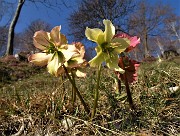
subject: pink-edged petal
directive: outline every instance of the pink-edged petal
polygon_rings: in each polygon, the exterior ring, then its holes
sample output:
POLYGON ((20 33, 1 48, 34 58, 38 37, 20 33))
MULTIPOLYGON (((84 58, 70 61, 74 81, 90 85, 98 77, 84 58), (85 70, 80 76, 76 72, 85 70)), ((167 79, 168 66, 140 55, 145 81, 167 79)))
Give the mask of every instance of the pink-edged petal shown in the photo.
POLYGON ((64 34, 60 34, 61 39, 60 43, 61 45, 66 44, 67 44, 67 39, 65 35, 64 34))
POLYGON ((116 38, 126 38, 130 40, 130 46, 124 51, 127 52, 128 52, 135 48, 140 42, 140 38, 136 36, 129 36, 128 34, 124 33, 119 33, 121 34, 117 34, 113 37, 116 38))
POLYGON ((61 26, 57 26, 55 27, 51 30, 50 35, 53 41, 58 42, 59 42, 60 38, 60 32, 61 26))
POLYGON ((76 45, 75 46, 79 54, 79 57, 84 58, 85 52, 85 48, 83 44, 79 42, 78 42, 74 44, 76 45))
POLYGON ((28 57, 28 61, 35 64, 35 65, 40 66, 44 66, 48 64, 48 60, 49 62, 52 57, 52 54, 40 53, 35 53, 37 54, 33 54, 28 57))
POLYGON ((56 46, 60 46, 60 32, 61 26, 57 26, 53 28, 50 33, 51 40, 55 43, 56 46))
POLYGON ((41 50, 45 50, 47 46, 48 48, 49 45, 49 39, 50 41, 49 33, 44 31, 37 31, 34 35, 33 39, 34 45, 35 47, 41 50))
POLYGON ((136 36, 132 37, 130 39, 130 46, 124 51, 127 52, 128 52, 134 49, 140 42, 140 38, 139 38, 136 36))
POLYGON ((140 43, 140 38, 139 38, 136 36, 132 37, 130 39, 130 46, 135 47, 140 43))
POLYGON ((53 28, 50 33, 51 39, 55 44, 55 46, 61 46, 62 44, 66 44, 67 42, 66 36, 60 33, 61 27, 62 26, 57 26, 53 28))

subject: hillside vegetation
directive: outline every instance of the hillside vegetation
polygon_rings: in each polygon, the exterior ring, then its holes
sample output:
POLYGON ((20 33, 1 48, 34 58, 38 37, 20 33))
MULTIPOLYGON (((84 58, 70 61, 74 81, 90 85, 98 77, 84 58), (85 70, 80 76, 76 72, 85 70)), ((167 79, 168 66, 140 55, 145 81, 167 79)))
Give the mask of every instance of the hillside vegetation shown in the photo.
MULTIPOLYGON (((132 136, 154 136, 158 135, 167 136, 173 136, 180 135, 180 61, 179 63, 180 58, 169 60, 141 63, 141 65, 138 73, 139 77, 137 82, 130 85, 134 103, 136 107, 135 111, 130 110, 127 100, 124 84, 120 92, 117 90, 116 79, 114 72, 104 68, 102 72, 100 90, 100 95, 97 112, 95 119, 89 121, 89 117, 84 110, 78 98, 76 98, 75 106, 71 104, 71 93, 72 87, 68 80, 64 77, 63 84, 59 78, 55 78, 46 71, 46 68, 36 67, 26 62, 21 62, 10 58, 8 59, 0 59, 0 135, 5 136, 13 135, 28 136, 34 135, 47 136, 63 136, 109 136, 113 135, 132 136)), ((84 71, 88 72, 86 78, 76 79, 76 83, 81 93, 91 109, 93 105, 93 92, 96 84, 95 69, 87 67, 84 71)))

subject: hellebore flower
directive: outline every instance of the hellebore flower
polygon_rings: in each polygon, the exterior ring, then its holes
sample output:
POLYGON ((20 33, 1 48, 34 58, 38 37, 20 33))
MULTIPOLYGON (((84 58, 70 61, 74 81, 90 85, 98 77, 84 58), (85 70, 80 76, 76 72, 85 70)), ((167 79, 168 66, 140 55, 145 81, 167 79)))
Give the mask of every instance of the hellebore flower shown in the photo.
POLYGON ((92 41, 97 43, 97 47, 95 48, 97 55, 89 62, 90 66, 95 67, 99 66, 104 62, 106 62, 106 65, 111 69, 113 69, 122 73, 125 71, 119 67, 118 64, 118 54, 126 50, 127 47, 129 46, 130 42, 128 38, 114 37, 115 33, 115 28, 111 22, 112 21, 107 20, 103 20, 103 24, 105 25, 105 30, 104 32, 100 29, 97 28, 91 29, 87 27, 85 31, 86 38, 92 41))
POLYGON ((84 57, 85 51, 84 45, 82 43, 78 42, 77 43, 73 43, 74 48, 75 48, 74 52, 76 53, 74 54, 73 55, 70 60, 67 61, 68 67, 73 68, 77 67, 81 67, 81 66, 85 61, 84 57))
POLYGON ((65 35, 61 34, 60 31, 61 27, 59 26, 57 26, 53 28, 49 34, 49 32, 41 31, 37 31, 34 35, 33 39, 34 43, 34 46, 42 51, 41 53, 31 54, 33 55, 29 56, 28 60, 38 66, 43 66, 47 65, 48 71, 50 73, 56 76, 58 76, 58 75, 62 69, 62 64, 66 62, 75 54, 74 49, 75 51, 75 46, 68 45, 67 42, 65 35))
MULTIPOLYGON (((126 72, 126 76, 129 83, 134 83, 132 82, 136 81, 138 76, 137 75, 137 71, 140 65, 140 63, 134 60, 132 60, 127 57, 121 57, 119 60, 119 67, 124 68, 124 69, 126 72)), ((123 74, 122 74, 118 72, 117 71, 118 78, 122 80, 123 81, 125 81, 123 74)))
POLYGON ((125 52, 128 52, 134 49, 140 42, 140 38, 136 36, 134 36, 132 37, 125 33, 120 33, 118 34, 117 34, 113 37, 119 38, 117 37, 122 38, 126 38, 130 40, 130 46, 126 48, 125 52))
MULTIPOLYGON (((76 76, 79 77, 85 77, 86 75, 85 73, 81 72, 81 68, 85 67, 87 64, 86 60, 84 59, 85 49, 83 44, 79 42, 75 43, 74 42, 71 46, 75 47, 72 49, 75 49, 71 51, 74 52, 74 53, 68 61, 64 63, 64 64, 69 72, 70 74, 70 71, 75 71, 76 76)), ((62 71, 61 71, 62 73, 64 72, 62 71)))
MULTIPOLYGON (((129 83, 131 83, 137 80, 137 70, 140 65, 140 63, 134 60, 132 60, 127 57, 122 57, 122 55, 119 59, 119 64, 118 62, 119 67, 123 68, 126 72, 127 79, 129 83)), ((126 48, 127 49, 123 52, 129 52, 135 48, 140 42, 140 38, 139 38, 136 36, 129 36, 128 34, 124 33, 121 33, 117 34, 113 37, 126 38, 130 40, 130 46, 126 48)), ((117 72, 116 72, 118 76, 118 78, 123 80, 123 81, 125 80, 123 75, 121 73, 117 72)))

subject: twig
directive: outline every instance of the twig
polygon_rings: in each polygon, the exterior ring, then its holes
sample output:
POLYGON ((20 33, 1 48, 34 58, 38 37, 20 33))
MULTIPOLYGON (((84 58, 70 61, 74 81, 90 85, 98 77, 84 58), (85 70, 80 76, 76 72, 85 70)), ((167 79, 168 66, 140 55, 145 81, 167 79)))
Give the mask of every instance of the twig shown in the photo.
POLYGON ((118 119, 116 120, 111 121, 103 124, 107 125, 105 124, 111 124, 121 122, 124 120, 122 119, 118 119))
POLYGON ((178 80, 173 77, 167 72, 163 70, 159 70, 164 73, 178 82, 180 82, 180 80, 178 80))
POLYGON ((10 136, 17 136, 21 135, 24 130, 25 126, 24 124, 24 120, 23 119, 19 120, 23 123, 22 124, 18 132, 10 136))
POLYGON ((69 115, 65 115, 63 116, 69 117, 76 120, 81 121, 86 125, 88 125, 86 126, 92 125, 99 128, 104 130, 107 131, 111 132, 111 133, 119 136, 123 136, 125 134, 123 133, 119 133, 117 132, 106 128, 98 125, 91 122, 80 119, 69 115))

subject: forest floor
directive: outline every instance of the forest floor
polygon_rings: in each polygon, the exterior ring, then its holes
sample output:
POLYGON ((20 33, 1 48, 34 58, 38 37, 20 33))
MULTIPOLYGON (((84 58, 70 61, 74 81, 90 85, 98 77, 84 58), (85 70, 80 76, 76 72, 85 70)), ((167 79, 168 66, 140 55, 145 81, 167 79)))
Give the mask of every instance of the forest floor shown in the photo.
MULTIPOLYGON (((46 136, 117 136, 176 136, 180 135, 180 58, 177 58, 169 60, 142 63, 138 72, 138 81, 130 85, 134 104, 135 104, 136 110, 131 110, 127 101, 125 87, 122 83, 122 88, 119 92, 116 87, 116 76, 113 71, 103 68, 102 72, 97 113, 94 119, 92 121, 84 109, 77 96, 74 106, 72 103, 71 96, 72 87, 68 79, 64 78, 63 82, 58 78, 54 77, 47 72, 46 68, 36 67, 26 62, 22 62, 15 60, 0 60, 0 136, 7 136, 11 135, 16 136, 46 136)), ((91 110, 93 106, 94 91, 96 84, 96 69, 87 67, 84 71, 88 74, 86 78, 77 78, 76 83, 80 92, 90 108, 91 110)))

